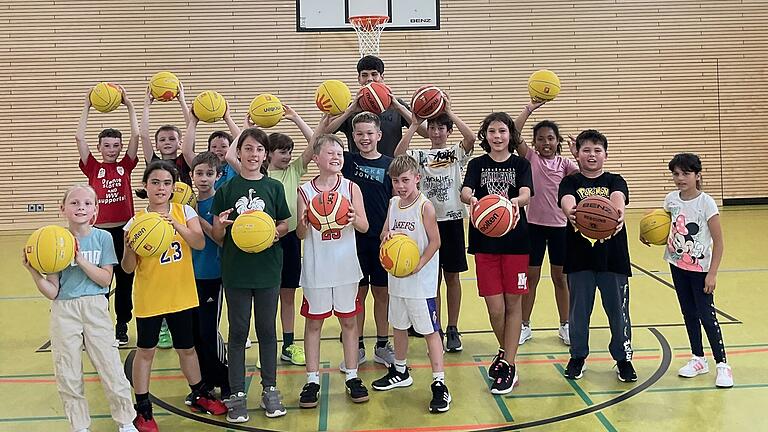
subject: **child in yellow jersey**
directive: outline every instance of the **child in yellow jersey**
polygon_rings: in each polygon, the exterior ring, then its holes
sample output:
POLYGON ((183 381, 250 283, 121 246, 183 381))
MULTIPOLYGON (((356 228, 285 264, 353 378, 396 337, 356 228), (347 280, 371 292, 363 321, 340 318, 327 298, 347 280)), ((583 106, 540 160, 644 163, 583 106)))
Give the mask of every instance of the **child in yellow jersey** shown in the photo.
MULTIPOLYGON (((174 185, 177 180, 177 171, 170 162, 159 160, 149 164, 143 175, 144 190, 137 191, 137 196, 149 199, 149 205, 138 213, 158 212, 174 227, 175 235, 169 249, 159 257, 140 257, 126 245, 121 264, 126 272, 135 274, 133 291, 137 330, 137 349, 132 368, 133 383, 136 399, 137 418, 134 423, 139 431, 157 431, 158 427, 153 418, 151 404, 148 398, 150 373, 161 323, 165 319, 172 334, 174 347, 178 353, 181 369, 193 392, 186 398, 193 410, 218 415, 226 413, 226 408, 222 402, 214 398, 204 386, 194 345, 193 320, 198 302, 190 248, 203 249, 205 242, 197 214, 191 207, 170 202, 174 185)), ((126 233, 130 228, 133 218, 125 226, 126 233)))

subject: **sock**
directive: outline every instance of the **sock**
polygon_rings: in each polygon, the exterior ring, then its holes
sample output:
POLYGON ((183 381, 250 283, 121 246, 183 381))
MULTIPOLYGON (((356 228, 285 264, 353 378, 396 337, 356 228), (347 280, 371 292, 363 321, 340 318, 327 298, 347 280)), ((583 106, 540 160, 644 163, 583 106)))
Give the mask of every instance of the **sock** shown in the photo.
POLYGON ((189 386, 193 393, 197 393, 203 390, 204 385, 202 380, 196 384, 192 385, 189 385, 189 386))
POLYGON ((561 322, 560 325, 563 326, 567 325, 568 323, 568 321, 563 321, 565 322, 561 322))
POLYGON ((446 331, 449 332, 452 330, 454 330, 458 331, 458 330, 457 326, 448 325, 446 328, 446 331))
POLYGON ((395 359, 395 368, 398 373, 405 373, 407 368, 406 364, 406 359, 401 360, 395 359))
POLYGON ((500 347, 497 355, 499 359, 499 360, 504 359, 505 351, 504 349, 500 347))
POLYGON ((445 379, 445 373, 443 372, 433 372, 433 381, 438 381, 442 383, 444 383, 445 379))
POLYGON ((522 325, 526 327, 530 327, 530 321, 522 321, 522 325))
POLYGON ((315 372, 307 372, 307 382, 310 383, 320 384, 320 379, 319 372, 317 371, 315 372))
POLYGON ((285 350, 294 343, 294 332, 288 333, 283 332, 283 341, 284 339, 283 346, 283 350, 285 350))
POLYGON ((388 336, 377 336, 376 339, 376 348, 382 348, 386 347, 388 340, 388 336))
POLYGON ((141 401, 149 400, 149 394, 147 393, 140 394, 136 393, 135 396, 135 398, 138 405, 141 401))
POLYGON ((359 348, 360 349, 365 349, 364 338, 363 336, 359 336, 358 340, 359 348))
POLYGON ((347 369, 346 376, 346 381, 348 381, 351 379, 357 378, 358 376, 357 372, 359 371, 356 369, 347 369))

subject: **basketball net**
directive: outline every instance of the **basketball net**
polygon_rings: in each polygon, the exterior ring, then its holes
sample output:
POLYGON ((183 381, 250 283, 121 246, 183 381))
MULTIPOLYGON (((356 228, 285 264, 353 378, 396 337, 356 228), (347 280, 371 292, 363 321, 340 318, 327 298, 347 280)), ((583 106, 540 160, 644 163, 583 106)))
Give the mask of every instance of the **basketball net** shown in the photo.
POLYGON ((348 18, 357 35, 359 44, 359 49, 361 57, 368 55, 378 55, 379 51, 381 34, 389 18, 389 16, 353 16, 348 18))

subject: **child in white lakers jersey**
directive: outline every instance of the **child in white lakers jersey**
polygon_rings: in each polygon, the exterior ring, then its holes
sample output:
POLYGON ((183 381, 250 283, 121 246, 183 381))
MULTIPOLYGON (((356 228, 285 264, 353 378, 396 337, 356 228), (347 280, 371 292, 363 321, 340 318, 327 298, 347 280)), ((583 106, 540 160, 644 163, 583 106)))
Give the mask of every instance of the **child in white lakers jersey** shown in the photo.
POLYGON ((388 318, 394 330, 395 363, 390 365, 387 375, 371 383, 375 390, 384 390, 410 386, 413 382, 406 365, 408 342, 407 329, 411 326, 419 333, 425 336, 433 372, 432 399, 428 410, 434 413, 449 411, 451 398, 444 381, 443 350, 436 310, 436 301, 439 265, 440 236, 433 204, 417 188, 420 179, 418 163, 409 155, 400 155, 394 159, 389 168, 395 195, 390 201, 387 216, 381 236, 383 242, 395 235, 407 235, 417 243, 421 259, 412 273, 405 277, 388 276, 389 297, 388 318))
POLYGON ((304 252, 300 281, 304 296, 301 313, 306 318, 304 342, 307 376, 307 382, 300 395, 300 408, 313 408, 317 406, 320 387, 319 368, 320 334, 324 320, 334 313, 340 321, 346 370, 346 387, 352 401, 358 403, 368 401, 368 392, 357 374, 358 350, 358 335, 356 316, 362 308, 357 300, 358 284, 363 275, 358 260, 351 261, 347 258, 357 256, 355 230, 365 233, 368 229, 368 223, 364 208, 362 194, 358 186, 340 175, 344 160, 342 142, 333 135, 320 134, 323 128, 319 126, 313 139, 313 158, 319 169, 319 175, 298 189, 297 212, 300 218, 296 231, 298 238, 304 240, 304 252), (326 191, 335 191, 352 203, 348 214, 349 222, 344 228, 332 233, 322 233, 308 225, 307 210, 313 198, 326 191))

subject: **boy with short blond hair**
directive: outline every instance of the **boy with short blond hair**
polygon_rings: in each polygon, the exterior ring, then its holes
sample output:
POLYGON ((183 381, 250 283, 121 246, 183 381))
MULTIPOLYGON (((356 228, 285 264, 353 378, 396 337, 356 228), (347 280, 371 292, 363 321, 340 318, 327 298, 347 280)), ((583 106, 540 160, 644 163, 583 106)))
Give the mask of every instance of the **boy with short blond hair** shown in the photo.
MULTIPOLYGON (((139 133, 138 123, 134 107, 123 87, 119 86, 122 94, 122 102, 127 108, 131 126, 131 134, 124 157, 118 161, 123 146, 122 135, 119 130, 110 128, 102 130, 99 135, 97 148, 103 159, 100 163, 91 153, 86 137, 87 122, 91 105, 89 97, 90 91, 85 95, 83 109, 75 136, 80 157, 79 168, 88 178, 89 185, 96 191, 99 209, 94 226, 110 233, 117 256, 122 256, 124 243, 123 236, 123 227, 133 217, 134 211, 131 183, 131 174, 138 162, 137 157, 139 133)), ((125 272, 119 264, 114 267, 114 279, 116 323, 115 336, 120 346, 126 345, 128 341, 127 324, 132 318, 132 293, 133 275, 125 272)))
POLYGON ((389 390, 394 388, 410 386, 413 382, 408 370, 406 359, 408 347, 408 328, 412 326, 415 330, 424 336, 433 370, 432 399, 428 408, 434 414, 449 411, 451 398, 444 381, 443 350, 436 310, 437 285, 439 269, 439 252, 441 240, 433 204, 418 188, 420 177, 418 163, 408 155, 400 155, 390 164, 389 171, 395 195, 390 201, 387 215, 381 235, 382 243, 397 235, 406 235, 416 242, 420 256, 418 263, 411 274, 404 277, 388 275, 389 297, 388 318, 394 330, 395 352, 395 362, 389 365, 387 375, 371 383, 375 390, 389 390))

